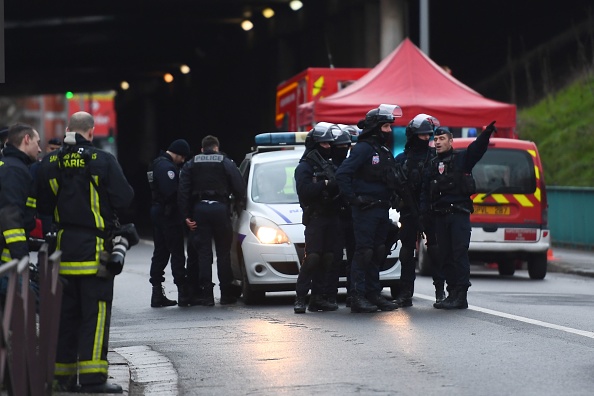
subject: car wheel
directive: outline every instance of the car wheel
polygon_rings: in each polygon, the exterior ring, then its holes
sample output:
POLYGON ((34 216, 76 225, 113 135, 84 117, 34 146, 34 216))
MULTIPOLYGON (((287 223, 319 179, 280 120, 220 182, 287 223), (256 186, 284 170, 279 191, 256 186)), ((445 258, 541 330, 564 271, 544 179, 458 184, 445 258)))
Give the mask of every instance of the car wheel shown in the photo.
POLYGON ((498 262, 498 270, 500 275, 505 276, 513 276, 515 272, 515 260, 507 258, 499 261, 498 262))
POLYGON ((419 275, 424 276, 432 276, 432 263, 427 250, 427 246, 425 244, 425 239, 420 239, 418 242, 417 256, 419 272, 419 275))
POLYGON ((265 296, 265 292, 252 290, 251 286, 248 279, 246 272, 245 265, 242 258, 241 262, 242 276, 242 292, 244 303, 247 305, 251 305, 256 304, 262 301, 265 296))
POLYGON ((546 275, 547 271, 547 253, 545 252, 543 253, 539 253, 533 254, 529 256, 527 262, 528 272, 531 279, 544 279, 546 275))

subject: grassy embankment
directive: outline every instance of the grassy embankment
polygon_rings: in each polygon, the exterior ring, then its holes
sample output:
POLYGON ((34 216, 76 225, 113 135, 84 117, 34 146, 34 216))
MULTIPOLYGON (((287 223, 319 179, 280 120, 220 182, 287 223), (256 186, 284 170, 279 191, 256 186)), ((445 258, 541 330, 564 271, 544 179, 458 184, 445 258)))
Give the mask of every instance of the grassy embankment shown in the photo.
POLYGON ((546 184, 550 186, 567 186, 594 187, 594 74, 580 79, 566 88, 544 99, 536 105, 530 108, 518 110, 517 121, 517 130, 521 139, 532 140, 537 144, 543 164, 546 184))

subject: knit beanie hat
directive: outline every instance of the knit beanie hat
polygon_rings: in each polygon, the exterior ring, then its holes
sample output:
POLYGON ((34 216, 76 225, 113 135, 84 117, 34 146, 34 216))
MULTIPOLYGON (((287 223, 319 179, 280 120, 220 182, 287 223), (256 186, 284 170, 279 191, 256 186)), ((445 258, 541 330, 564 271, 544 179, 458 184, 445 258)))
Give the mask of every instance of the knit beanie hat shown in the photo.
POLYGON ((179 139, 172 142, 167 150, 173 153, 187 157, 190 155, 190 147, 187 141, 183 139, 179 139))

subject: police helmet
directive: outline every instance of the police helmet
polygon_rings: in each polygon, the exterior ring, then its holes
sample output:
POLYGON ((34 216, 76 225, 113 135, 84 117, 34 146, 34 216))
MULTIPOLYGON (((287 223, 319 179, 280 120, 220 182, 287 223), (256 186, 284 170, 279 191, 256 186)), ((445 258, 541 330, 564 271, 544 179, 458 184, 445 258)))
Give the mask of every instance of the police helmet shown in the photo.
POLYGON ((327 142, 330 143, 334 141, 335 137, 333 133, 333 130, 341 131, 338 125, 326 122, 318 122, 314 127, 307 135, 305 141, 305 146, 309 149, 313 149, 317 143, 327 142))
POLYGON ((409 140, 413 135, 428 134, 433 134, 436 128, 440 126, 439 120, 436 118, 427 114, 417 114, 409 123, 406 128, 406 136, 409 140))
POLYGON ((382 104, 377 108, 373 109, 367 112, 365 119, 360 120, 357 126, 362 129, 364 133, 382 125, 386 123, 394 123, 395 119, 402 116, 402 111, 400 107, 396 105, 386 104, 382 104))
POLYGON ((332 132, 335 138, 335 139, 331 144, 332 146, 347 145, 351 145, 352 142, 351 134, 348 129, 353 127, 347 125, 339 124, 340 130, 333 129, 332 132))

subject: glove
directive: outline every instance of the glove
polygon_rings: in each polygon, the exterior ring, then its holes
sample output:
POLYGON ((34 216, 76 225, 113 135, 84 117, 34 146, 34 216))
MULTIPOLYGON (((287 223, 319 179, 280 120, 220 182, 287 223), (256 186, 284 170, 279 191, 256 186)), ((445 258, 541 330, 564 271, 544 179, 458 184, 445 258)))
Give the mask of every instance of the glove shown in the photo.
POLYGON ((495 124, 496 121, 492 121, 484 130, 483 132, 489 133, 491 134, 497 132, 497 129, 494 124, 495 124))

